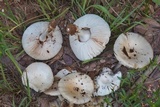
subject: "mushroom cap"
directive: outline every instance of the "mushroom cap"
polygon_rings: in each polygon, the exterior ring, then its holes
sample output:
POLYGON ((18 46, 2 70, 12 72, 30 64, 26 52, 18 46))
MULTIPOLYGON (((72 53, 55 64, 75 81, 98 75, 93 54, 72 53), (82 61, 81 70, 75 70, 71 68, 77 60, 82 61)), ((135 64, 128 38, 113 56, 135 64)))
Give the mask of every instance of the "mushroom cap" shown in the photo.
POLYGON ((53 96, 59 96, 60 94, 59 90, 58 89, 58 84, 60 80, 60 79, 69 74, 74 72, 78 72, 76 70, 72 70, 70 73, 70 71, 66 69, 63 69, 59 71, 55 76, 55 77, 54 81, 52 85, 48 90, 44 91, 45 94, 53 96))
POLYGON ((119 36, 115 42, 114 47, 114 53, 118 61, 125 66, 132 68, 142 68, 150 63, 150 62, 153 58, 153 50, 151 46, 145 38, 138 34, 137 33, 127 32, 128 33, 123 33, 119 36))
MULTIPOLYGON (((47 32, 45 31, 49 29, 48 28, 49 22, 43 21, 42 22, 38 22, 34 23, 27 28, 24 32, 22 38, 22 44, 23 48, 28 55, 35 59, 40 60, 47 60, 55 56, 60 50, 62 46, 62 35, 60 30, 58 26, 56 26, 56 27, 52 32, 51 30, 51 34, 46 37, 46 40, 43 42, 42 43, 39 39, 42 34, 42 33, 47 32)), ((47 35, 47 33, 45 34, 47 35)))
POLYGON ((28 79, 29 87, 33 89, 37 92, 42 92, 49 88, 52 84, 54 79, 52 71, 50 67, 46 64, 42 62, 35 62, 31 64, 25 69, 25 71, 23 73, 21 79, 22 77, 22 81, 23 85, 27 86, 27 81, 28 79))
POLYGON ((67 75, 71 73, 70 71, 66 69, 63 69, 59 71, 55 76, 55 77, 62 78, 67 75))
POLYGON ((59 96, 60 94, 59 90, 58 89, 58 83, 60 79, 61 78, 59 78, 55 76, 52 86, 48 89, 43 92, 46 94, 52 96, 59 96))
POLYGON ((105 67, 104 67, 100 75, 98 75, 95 79, 95 84, 96 84, 98 88, 94 94, 96 96, 104 96, 109 94, 114 91, 115 91, 119 88, 120 84, 120 81, 122 80, 118 79, 122 77, 122 75, 120 71, 119 71, 115 74, 113 74, 111 70, 109 68, 105 67))
MULTIPOLYGON (((108 24, 104 19, 97 15, 93 14, 87 14, 77 19, 74 23, 80 30, 77 32, 81 32, 82 30, 82 29, 88 28, 90 31, 90 37, 87 41, 83 42, 79 41, 79 37, 77 33, 74 34, 76 35, 70 35, 69 38, 71 48, 73 51, 75 55, 78 59, 83 61, 84 60, 92 59, 92 58, 97 56, 98 55, 105 49, 105 45, 109 42, 109 39, 111 35, 111 32, 108 24)), ((82 35, 83 36, 84 34, 84 40, 86 35, 87 37, 87 31, 85 30, 83 30, 82 35)))
POLYGON ((78 104, 82 104, 88 102, 90 99, 91 101, 92 94, 94 90, 94 86, 93 82, 89 76, 85 74, 79 73, 73 73, 69 74, 61 79, 58 84, 59 90, 62 96, 66 99, 71 103, 78 104))
MULTIPOLYGON (((48 90, 44 91, 45 94, 53 96, 57 96, 61 94, 60 93, 58 89, 58 84, 60 80, 60 79, 69 74, 73 72, 70 72, 70 71, 66 69, 63 69, 59 71, 55 76, 55 77, 54 81, 52 85, 48 90)), ((75 72, 77 71, 72 71, 75 72)))

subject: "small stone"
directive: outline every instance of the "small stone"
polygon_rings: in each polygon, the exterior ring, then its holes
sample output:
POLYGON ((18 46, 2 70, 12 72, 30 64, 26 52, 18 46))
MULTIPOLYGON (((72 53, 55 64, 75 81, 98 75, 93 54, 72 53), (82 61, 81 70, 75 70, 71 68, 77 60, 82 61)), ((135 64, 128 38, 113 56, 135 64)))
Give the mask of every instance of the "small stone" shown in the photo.
POLYGON ((105 63, 107 61, 103 59, 102 60, 101 58, 100 63, 105 63))

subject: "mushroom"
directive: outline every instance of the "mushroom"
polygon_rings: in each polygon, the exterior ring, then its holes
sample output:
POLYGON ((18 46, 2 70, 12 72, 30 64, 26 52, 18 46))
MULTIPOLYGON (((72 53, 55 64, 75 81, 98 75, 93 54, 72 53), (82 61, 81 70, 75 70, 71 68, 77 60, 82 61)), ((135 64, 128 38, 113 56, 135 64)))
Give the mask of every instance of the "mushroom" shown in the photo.
MULTIPOLYGON (((80 105, 78 107, 109 107, 109 106, 107 106, 107 103, 104 100, 105 99, 105 96, 99 96, 99 97, 98 96, 94 97, 90 101, 82 105, 80 105)), ((76 107, 77 107, 77 106, 76 107)))
POLYGON ((96 96, 104 96, 109 94, 114 91, 115 91, 119 88, 120 84, 120 80, 121 82, 120 78, 122 77, 122 75, 120 71, 115 74, 112 73, 114 72, 110 71, 112 70, 106 67, 104 67, 102 71, 95 79, 96 90, 94 94, 96 96))
POLYGON ((23 73, 21 79, 22 77, 22 81, 23 85, 28 86, 29 84, 29 87, 33 89, 37 92, 42 92, 49 88, 49 86, 50 88, 52 84, 54 79, 52 71, 50 67, 46 64, 42 62, 35 62, 31 64, 25 69, 25 71, 23 73))
POLYGON ((109 42, 109 39, 111 35, 111 32, 108 23, 103 19, 97 15, 93 14, 86 14, 75 21, 74 24, 68 24, 67 27, 66 31, 70 34, 69 39, 71 48, 75 55, 78 59, 83 61, 86 60, 92 59, 92 58, 97 56, 98 55, 105 49, 105 45, 109 42))
POLYGON ((57 96, 61 95, 58 89, 58 83, 60 79, 61 78, 55 77, 54 76, 54 80, 53 83, 51 87, 44 91, 45 94, 52 96, 57 96))
POLYGON ((73 72, 77 72, 75 71, 70 71, 66 69, 63 69, 59 71, 55 76, 55 77, 62 78, 67 75, 73 72))
POLYGON ((54 81, 51 87, 45 91, 43 92, 46 94, 52 96, 57 96, 61 95, 58 89, 58 84, 60 80, 60 79, 69 74, 74 72, 78 72, 75 70, 70 71, 66 69, 63 69, 59 71, 54 77, 54 81))
POLYGON ((92 95, 94 91, 94 86, 93 82, 89 76, 85 74, 79 73, 71 73, 61 79, 58 84, 59 92, 60 90, 61 95, 71 103, 76 104, 82 104, 87 102, 91 100, 92 95))
POLYGON ((145 38, 138 34, 136 33, 129 32, 125 33, 122 33, 116 40, 114 46, 114 53, 117 59, 120 63, 121 64, 128 67, 137 69, 138 68, 142 68, 150 63, 150 62, 153 58, 153 50, 151 46, 145 38))
POLYGON ((62 35, 60 30, 58 26, 56 26, 56 22, 55 20, 50 22, 43 21, 34 23, 27 28, 24 32, 22 38, 22 45, 25 52, 30 56, 35 59, 40 60, 47 60, 55 56, 60 50, 62 46, 62 35))

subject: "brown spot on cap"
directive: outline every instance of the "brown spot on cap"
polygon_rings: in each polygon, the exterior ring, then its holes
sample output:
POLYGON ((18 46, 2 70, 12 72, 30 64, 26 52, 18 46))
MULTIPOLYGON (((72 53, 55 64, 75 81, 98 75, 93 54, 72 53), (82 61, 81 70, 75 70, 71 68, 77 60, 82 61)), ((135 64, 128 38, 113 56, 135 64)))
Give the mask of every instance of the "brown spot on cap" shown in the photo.
POLYGON ((131 58, 128 54, 125 47, 123 47, 122 51, 130 60, 131 58))
POLYGON ((132 53, 134 52, 134 47, 132 50, 131 48, 129 52, 132 53))

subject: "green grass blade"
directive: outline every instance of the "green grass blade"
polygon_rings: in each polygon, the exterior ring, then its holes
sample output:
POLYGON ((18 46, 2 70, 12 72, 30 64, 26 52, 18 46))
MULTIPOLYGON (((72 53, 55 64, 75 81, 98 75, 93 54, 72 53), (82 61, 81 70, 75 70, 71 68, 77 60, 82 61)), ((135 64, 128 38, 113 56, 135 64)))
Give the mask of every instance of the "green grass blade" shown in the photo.
POLYGON ((86 60, 81 63, 84 64, 94 61, 102 59, 103 58, 95 58, 87 60, 86 60))
POLYGON ((18 24, 14 19, 2 12, 0 12, 0 16, 4 17, 8 19, 12 22, 17 25, 18 24))
POLYGON ((27 97, 24 97, 21 101, 18 107, 25 107, 23 106, 27 107, 25 103, 26 103, 27 99, 27 97))
POLYGON ((42 2, 44 1, 38 0, 39 5, 43 14, 45 15, 48 20, 50 20, 50 17, 46 11, 46 7, 48 7, 42 2))
POLYGON ((115 20, 115 17, 111 14, 110 13, 107 8, 103 7, 105 6, 97 5, 93 5, 89 6, 86 10, 91 9, 89 8, 93 8, 97 9, 102 12, 106 14, 110 19, 115 20))
POLYGON ((76 4, 81 11, 81 15, 82 15, 86 14, 85 10, 83 8, 78 1, 79 0, 75 0, 76 4))
POLYGON ((12 90, 11 85, 10 87, 9 83, 6 78, 2 64, 0 64, 0 69, 3 80, 6 87, 10 89, 8 90, 12 90))
POLYGON ((134 11, 132 11, 126 16, 121 20, 119 20, 119 22, 110 30, 113 31, 126 20, 138 9, 143 5, 145 0, 141 3, 141 4, 134 9, 132 10, 134 11))
POLYGON ((65 10, 55 17, 54 18, 54 19, 58 18, 62 16, 67 12, 68 12, 69 8, 69 7, 65 9, 65 10))

